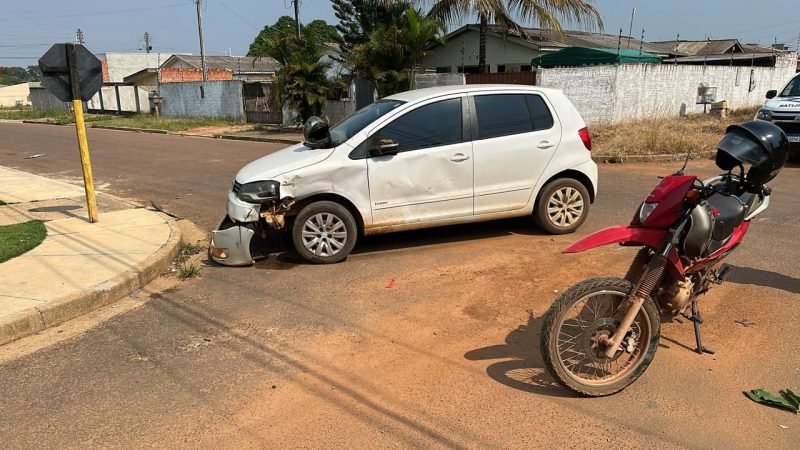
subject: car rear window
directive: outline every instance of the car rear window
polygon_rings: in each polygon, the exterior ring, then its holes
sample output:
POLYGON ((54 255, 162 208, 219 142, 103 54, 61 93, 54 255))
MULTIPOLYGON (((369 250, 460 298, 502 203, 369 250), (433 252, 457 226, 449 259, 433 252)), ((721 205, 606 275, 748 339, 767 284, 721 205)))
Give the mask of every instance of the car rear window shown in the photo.
POLYGON ((551 111, 540 95, 525 95, 533 124, 533 131, 551 129, 554 123, 551 111))
POLYGON ((532 123, 525 96, 518 94, 501 94, 497 95, 480 95, 474 97, 478 124, 478 139, 485 139, 502 136, 529 132, 533 130, 532 123))
POLYGON ((391 139, 400 144, 399 152, 429 147, 447 145, 462 142, 462 131, 461 98, 454 98, 425 105, 411 111, 392 121, 377 133, 378 139, 391 139))

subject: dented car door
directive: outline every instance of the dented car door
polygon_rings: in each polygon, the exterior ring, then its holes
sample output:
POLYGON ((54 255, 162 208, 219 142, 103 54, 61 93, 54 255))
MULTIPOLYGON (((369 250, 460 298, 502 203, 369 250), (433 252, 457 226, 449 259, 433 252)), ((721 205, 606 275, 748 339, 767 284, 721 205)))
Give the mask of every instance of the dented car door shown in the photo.
POLYGON ((368 156, 367 165, 373 222, 376 227, 472 216, 473 212, 473 160, 472 145, 466 133, 462 102, 462 96, 434 100, 422 105, 396 118, 373 134, 366 143, 395 141, 399 146, 395 155, 368 156))

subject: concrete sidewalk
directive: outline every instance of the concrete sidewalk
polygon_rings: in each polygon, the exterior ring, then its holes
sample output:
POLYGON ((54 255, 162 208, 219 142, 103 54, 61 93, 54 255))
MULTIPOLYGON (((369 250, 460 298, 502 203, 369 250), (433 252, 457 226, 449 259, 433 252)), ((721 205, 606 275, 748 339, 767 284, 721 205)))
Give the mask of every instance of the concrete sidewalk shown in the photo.
POLYGON ((39 246, 22 255, 0 264, 0 345, 58 324, 112 302, 146 284, 167 269, 177 254, 180 232, 171 219, 163 214, 139 207, 132 208, 130 203, 102 194, 98 196, 100 211, 99 221, 93 225, 87 221, 82 189, 70 184, 6 168, 0 166, 0 199, 7 203, 22 202, 0 206, 0 225, 37 219, 46 221, 47 237, 39 246))

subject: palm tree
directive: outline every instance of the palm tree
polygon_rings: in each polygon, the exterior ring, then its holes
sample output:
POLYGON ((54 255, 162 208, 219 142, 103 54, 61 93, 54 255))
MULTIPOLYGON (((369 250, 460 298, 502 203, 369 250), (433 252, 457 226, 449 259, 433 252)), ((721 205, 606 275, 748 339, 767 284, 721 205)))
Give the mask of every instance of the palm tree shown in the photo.
MULTIPOLYGON (((479 72, 486 72, 486 38, 489 22, 501 26, 504 34, 511 31, 524 36, 525 32, 523 28, 514 18, 533 21, 541 28, 553 30, 559 33, 563 32, 561 20, 571 23, 602 28, 602 19, 594 4, 594 0, 431 0, 433 4, 427 16, 440 20, 449 26, 459 23, 466 17, 477 16, 480 22, 479 55, 479 72)), ((395 0, 382 0, 390 5, 395 0)))
POLYGON ((416 85, 414 73, 422 59, 430 53, 428 44, 433 41, 439 41, 444 28, 441 21, 428 17, 420 16, 416 10, 412 8, 408 8, 405 13, 406 26, 402 31, 403 39, 405 42, 405 47, 410 64, 409 74, 410 78, 411 89, 415 89, 416 85))
POLYGON ((440 21, 422 15, 413 8, 409 8, 389 26, 379 26, 368 36, 368 40, 364 44, 355 46, 348 57, 347 62, 355 74, 373 83, 380 97, 415 88, 415 80, 414 73, 421 60, 429 53, 428 44, 441 38, 443 27, 440 21))

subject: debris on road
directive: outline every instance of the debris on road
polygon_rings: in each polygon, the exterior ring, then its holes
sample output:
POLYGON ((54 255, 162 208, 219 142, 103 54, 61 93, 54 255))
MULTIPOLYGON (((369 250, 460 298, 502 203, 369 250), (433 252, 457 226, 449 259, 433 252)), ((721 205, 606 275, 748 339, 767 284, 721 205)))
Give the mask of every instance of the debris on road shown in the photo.
POLYGON ((178 216, 163 209, 163 208, 156 204, 151 199, 150 203, 153 208, 157 211, 165 214, 177 220, 182 220, 182 218, 178 216))
POLYGON ((782 397, 761 388, 743 392, 747 397, 756 402, 789 410, 796 414, 800 414, 800 397, 788 388, 781 391, 782 397))
POLYGON ((395 287, 397 283, 397 282, 395 278, 392 278, 389 282, 386 287, 387 289, 391 289, 395 287))
POLYGON ((46 154, 36 154, 32 155, 24 157, 24 159, 33 159, 41 157, 45 155, 46 154))
POLYGON ((742 325, 745 327, 752 327, 756 325, 756 323, 747 319, 746 319, 742 318, 744 319, 735 320, 734 322, 742 325))

